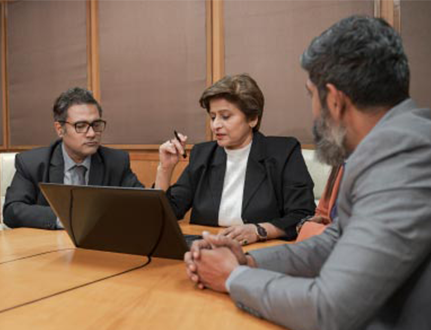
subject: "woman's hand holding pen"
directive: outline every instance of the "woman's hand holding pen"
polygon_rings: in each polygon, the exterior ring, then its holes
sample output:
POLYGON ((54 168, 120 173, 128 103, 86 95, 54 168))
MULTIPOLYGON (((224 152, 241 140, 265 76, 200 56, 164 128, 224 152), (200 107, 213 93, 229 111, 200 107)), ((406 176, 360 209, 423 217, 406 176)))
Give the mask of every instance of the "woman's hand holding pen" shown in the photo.
POLYGON ((159 151, 160 166, 161 166, 163 170, 173 170, 173 169, 179 161, 181 156, 185 154, 185 147, 187 139, 187 136, 181 134, 177 134, 173 139, 167 141, 160 146, 159 151))
POLYGON ((184 158, 185 152, 185 147, 187 139, 187 136, 178 133, 174 130, 175 138, 167 141, 160 146, 159 151, 159 160, 160 162, 157 171, 155 183, 154 187, 166 191, 170 186, 173 171, 176 165, 179 161, 181 154, 184 158))

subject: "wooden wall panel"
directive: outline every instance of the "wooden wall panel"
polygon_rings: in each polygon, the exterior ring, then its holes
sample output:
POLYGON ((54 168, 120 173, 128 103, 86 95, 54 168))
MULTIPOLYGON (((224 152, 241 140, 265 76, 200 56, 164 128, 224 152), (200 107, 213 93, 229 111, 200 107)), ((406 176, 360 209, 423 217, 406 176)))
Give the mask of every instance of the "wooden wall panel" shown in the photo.
POLYGON ((10 128, 11 147, 43 145, 49 144, 56 136, 53 128, 52 107, 55 99, 66 89, 77 86, 87 87, 86 10, 86 2, 81 0, 75 1, 16 1, 7 3, 8 63, 8 77, 10 128))
POLYGON ((124 144, 159 144, 170 138, 174 129, 184 133, 188 136, 191 143, 199 142, 205 140, 205 126, 206 112, 199 107, 198 100, 206 84, 206 5, 204 0, 194 1, 100 1, 99 5, 100 67, 101 101, 106 113, 106 117, 109 123, 105 139, 107 143, 124 144))
MULTIPOLYGON (((140 181, 148 188, 152 186, 155 181, 156 174, 159 161, 158 151, 148 151, 142 152, 136 151, 130 152, 131 167, 133 171, 137 176, 140 181)), ((187 167, 188 163, 188 158, 186 159, 181 159, 174 171, 172 179, 172 184, 176 182, 183 171, 187 167)), ((185 221, 189 221, 190 217, 190 210, 184 217, 185 221)))
POLYGON ((308 144, 312 143, 311 128, 312 124, 310 102, 305 91, 306 74, 300 67, 299 58, 312 39, 341 18, 354 14, 367 14, 373 17, 374 11, 374 1, 362 1, 225 1, 224 5, 225 33, 225 68, 227 74, 234 74, 246 72, 256 79, 266 98, 266 104, 262 124, 262 131, 269 135, 288 135, 298 137, 302 143, 308 144))
MULTIPOLYGON (((131 151, 130 154, 131 166, 134 172, 138 177, 139 180, 147 187, 151 187, 155 180, 157 168, 159 161, 159 156, 158 151, 131 151)), ((188 164, 188 158, 186 159, 181 159, 175 169, 172 180, 172 183, 176 182, 178 178, 184 169, 188 164)))
POLYGON ((429 80, 431 75, 431 1, 421 1, 403 0, 401 3, 401 34, 403 38, 404 46, 409 59, 411 74, 411 87, 410 89, 412 98, 421 106, 431 107, 431 96, 429 84, 429 80))

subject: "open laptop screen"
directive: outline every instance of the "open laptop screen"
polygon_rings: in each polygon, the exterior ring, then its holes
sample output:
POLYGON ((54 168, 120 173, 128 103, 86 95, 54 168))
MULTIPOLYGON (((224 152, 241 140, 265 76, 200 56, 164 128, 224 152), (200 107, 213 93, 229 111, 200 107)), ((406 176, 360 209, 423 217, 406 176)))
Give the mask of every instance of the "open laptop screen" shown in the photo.
POLYGON ((154 189, 67 185, 47 183, 41 183, 40 186, 43 193, 54 212, 58 217, 75 245, 80 248, 176 259, 182 259, 188 247, 174 215, 163 191, 154 189))

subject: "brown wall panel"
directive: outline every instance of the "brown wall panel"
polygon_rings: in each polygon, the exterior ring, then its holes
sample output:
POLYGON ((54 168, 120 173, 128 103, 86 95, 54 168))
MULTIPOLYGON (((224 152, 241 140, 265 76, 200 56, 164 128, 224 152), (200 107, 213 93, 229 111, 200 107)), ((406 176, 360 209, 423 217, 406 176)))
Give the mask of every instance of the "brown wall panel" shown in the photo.
POLYGON ((8 64, 9 97, 10 119, 10 134, 12 147, 22 145, 45 145, 51 142, 56 136, 53 128, 52 106, 56 97, 63 91, 71 87, 78 86, 87 87, 86 13, 86 1, 76 1, 15 1, 7 4, 8 64))
MULTIPOLYGON (((147 152, 138 151, 130 152, 130 156, 131 164, 132 169, 137 176, 140 181, 147 187, 151 187, 155 180, 157 169, 159 162, 159 158, 158 151, 156 150, 154 151, 145 151, 147 152)), ((176 182, 186 166, 188 165, 188 158, 186 159, 181 159, 174 171, 172 178, 172 183, 176 182)))
POLYGON ((105 143, 126 144, 158 144, 172 137, 174 128, 188 135, 190 144, 205 140, 205 111, 199 107, 198 100, 205 86, 206 72, 205 1, 178 1, 99 1, 100 65, 101 99, 109 125, 105 135, 105 143))
MULTIPOLYGON (((137 176, 140 181, 147 187, 151 187, 155 180, 158 165, 159 161, 158 150, 152 151, 146 151, 144 152, 140 151, 130 152, 131 167, 133 171, 137 176)), ((188 164, 188 158, 186 159, 181 159, 174 171, 172 178, 172 183, 176 182, 181 174, 188 164)), ((188 221, 190 217, 190 211, 183 217, 188 221)))
POLYGON ((409 59, 411 74, 411 87, 410 89, 412 98, 421 106, 431 107, 431 95, 429 85, 429 80, 431 75, 431 1, 416 1, 408 0, 410 1, 403 0, 401 3, 401 34, 403 38, 404 46, 409 59))
POLYGON ((374 10, 374 1, 225 1, 225 66, 227 75, 246 72, 256 79, 266 98, 266 103, 261 130, 267 135, 288 135, 297 137, 303 143, 307 144, 312 143, 311 129, 312 125, 310 101, 306 94, 304 85, 307 77, 300 67, 299 60, 300 56, 312 39, 341 18, 354 14, 365 14, 373 16, 374 10))

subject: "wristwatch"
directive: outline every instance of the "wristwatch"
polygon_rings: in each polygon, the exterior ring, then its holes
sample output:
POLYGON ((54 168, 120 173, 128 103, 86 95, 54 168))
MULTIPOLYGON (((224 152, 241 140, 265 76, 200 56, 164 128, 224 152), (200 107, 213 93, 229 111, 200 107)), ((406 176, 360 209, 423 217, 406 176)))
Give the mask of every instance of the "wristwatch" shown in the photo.
POLYGON ((254 224, 256 227, 256 232, 259 239, 259 241, 266 241, 268 237, 267 230, 262 226, 260 224, 254 223, 254 224))

